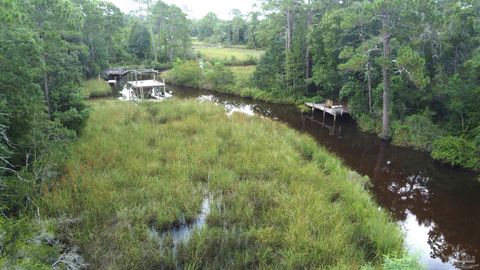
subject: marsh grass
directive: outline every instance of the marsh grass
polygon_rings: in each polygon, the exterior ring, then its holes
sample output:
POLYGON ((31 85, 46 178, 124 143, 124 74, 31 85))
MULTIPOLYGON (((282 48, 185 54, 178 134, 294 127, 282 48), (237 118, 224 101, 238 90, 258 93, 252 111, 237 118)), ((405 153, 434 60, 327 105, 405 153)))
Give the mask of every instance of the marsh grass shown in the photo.
POLYGON ((84 90, 84 95, 88 98, 93 98, 104 97, 108 96, 112 94, 112 88, 106 81, 99 79, 94 78, 85 81, 81 84, 84 90))
POLYGON ((113 101, 92 101, 93 111, 82 136, 75 147, 73 156, 68 162, 66 176, 56 185, 45 189, 43 199, 37 203, 45 216, 79 218, 79 222, 67 228, 57 228, 57 233, 66 237, 65 241, 79 246, 93 269, 156 269, 181 267, 187 269, 250 269, 254 268, 285 269, 313 268, 332 269, 358 269, 365 265, 380 266, 385 255, 402 251, 402 237, 400 231, 384 212, 379 210, 363 187, 366 179, 349 170, 336 158, 317 146, 312 139, 273 121, 236 113, 227 117, 223 108, 214 104, 175 100, 158 103, 125 103, 113 101), (199 214, 202 200, 208 193, 213 199, 206 226, 195 233, 173 253, 171 236, 160 241, 149 236, 149 228, 168 233, 170 229, 184 221, 193 220, 199 214))
POLYGON ((250 81, 252 78, 254 71, 255 73, 256 66, 254 65, 251 65, 247 66, 232 66, 227 68, 232 71, 238 80, 245 81, 250 81))
POLYGON ((196 50, 202 58, 208 61, 223 61, 230 65, 249 65, 256 64, 264 53, 264 51, 260 50, 248 49, 241 47, 218 47, 206 46, 196 47, 196 50))

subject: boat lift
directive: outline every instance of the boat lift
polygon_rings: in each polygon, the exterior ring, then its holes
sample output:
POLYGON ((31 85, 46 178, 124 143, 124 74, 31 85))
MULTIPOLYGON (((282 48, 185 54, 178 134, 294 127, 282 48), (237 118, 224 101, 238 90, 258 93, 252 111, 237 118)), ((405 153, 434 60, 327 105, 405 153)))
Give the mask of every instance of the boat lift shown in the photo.
POLYGON ((122 96, 120 99, 127 100, 145 100, 150 98, 157 100, 161 100, 172 97, 172 95, 166 91, 166 87, 165 80, 159 81, 159 71, 152 69, 142 69, 140 70, 131 70, 127 71, 127 79, 125 84, 121 92, 122 96))

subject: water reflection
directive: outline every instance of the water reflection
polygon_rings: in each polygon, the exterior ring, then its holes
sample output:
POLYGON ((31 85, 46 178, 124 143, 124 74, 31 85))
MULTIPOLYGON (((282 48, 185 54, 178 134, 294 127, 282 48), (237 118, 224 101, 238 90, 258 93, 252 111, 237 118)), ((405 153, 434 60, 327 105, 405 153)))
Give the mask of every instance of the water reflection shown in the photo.
POLYGON ((418 252, 422 261, 431 269, 479 269, 480 249, 480 183, 477 175, 466 171, 444 166, 431 159, 429 154, 408 149, 396 147, 383 143, 374 136, 360 132, 350 118, 341 118, 334 122, 330 117, 323 118, 321 114, 305 115, 299 112, 295 106, 276 105, 233 96, 186 88, 171 87, 175 96, 182 98, 195 98, 208 95, 208 100, 223 105, 229 110, 235 109, 251 115, 256 114, 286 123, 290 126, 313 137, 324 147, 344 160, 345 164, 360 173, 369 176, 372 182, 371 193, 379 204, 391 214, 404 230, 407 248, 413 252, 418 252))

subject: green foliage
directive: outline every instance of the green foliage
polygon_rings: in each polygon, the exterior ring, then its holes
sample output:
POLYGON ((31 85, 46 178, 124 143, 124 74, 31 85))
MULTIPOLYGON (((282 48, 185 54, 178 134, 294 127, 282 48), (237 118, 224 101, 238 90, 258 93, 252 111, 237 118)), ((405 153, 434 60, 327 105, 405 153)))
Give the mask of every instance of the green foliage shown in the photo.
POLYGON ((172 63, 175 59, 180 58, 184 59, 188 58, 192 55, 190 31, 189 22, 185 13, 180 8, 175 5, 169 5, 161 1, 156 1, 152 7, 147 10, 151 17, 151 37, 154 42, 153 45, 158 47, 158 61, 168 62, 172 63))
POLYGON ((84 65, 83 70, 87 77, 93 77, 99 74, 103 70, 107 68, 110 62, 119 56, 126 53, 124 48, 115 43, 122 43, 119 40, 123 34, 121 30, 125 25, 124 16, 118 7, 107 1, 75 0, 81 5, 85 18, 82 30, 85 44, 88 48, 88 53, 82 56, 84 65))
POLYGON ((16 19, 18 19, 21 15, 19 11, 15 1, 11 0, 5 0, 0 3, 0 24, 3 23, 11 23, 16 19))
POLYGON ((432 151, 431 155, 433 158, 454 166, 460 166, 471 169, 480 169, 480 150, 474 143, 467 140, 459 137, 448 136, 439 139, 433 142, 432 151))
POLYGON ((69 147, 70 143, 76 138, 74 131, 67 129, 58 122, 51 122, 44 119, 36 119, 31 128, 31 131, 22 143, 29 146, 29 150, 26 159, 28 165, 20 170, 16 173, 7 175, 0 185, 1 190, 0 197, 0 205, 2 205, 2 212, 11 214, 22 211, 31 207, 31 203, 39 194, 42 185, 49 185, 59 179, 63 172, 65 161, 70 154, 69 147))
POLYGON ((404 255, 399 257, 386 255, 384 258, 384 262, 383 269, 386 270, 421 270, 425 268, 419 263, 419 259, 418 257, 413 255, 406 254, 404 255))
POLYGON ((364 132, 376 134, 379 134, 381 130, 381 124, 380 119, 379 117, 375 118, 370 116, 366 114, 361 114, 354 119, 358 122, 357 123, 358 127, 364 132))
POLYGON ((405 46, 399 49, 398 57, 395 62, 399 67, 401 72, 405 73, 409 80, 411 80, 417 87, 421 89, 426 87, 429 83, 430 79, 425 73, 425 59, 420 56, 418 52, 414 51, 411 47, 405 46))
POLYGON ((396 145, 403 146, 411 146, 416 149, 426 151, 432 151, 432 143, 437 139, 442 136, 442 132, 439 127, 433 124, 428 114, 423 114, 421 115, 411 115, 407 117, 404 121, 395 121, 392 126, 392 143, 396 145))
POLYGON ((150 36, 148 29, 143 23, 137 22, 132 25, 130 32, 128 44, 129 44, 129 49, 131 53, 140 59, 144 59, 147 57, 150 50, 151 43, 150 36))
POLYGON ((343 167, 342 162, 317 146, 312 139, 273 121, 239 114, 227 115, 222 107, 193 101, 171 100, 159 103, 143 103, 137 104, 96 100, 83 136, 75 146, 75 154, 69 159, 64 179, 48 189, 38 203, 42 215, 54 218, 62 217, 81 218, 70 226, 59 228, 58 232, 67 237, 67 241, 80 246, 92 268, 121 269, 142 269, 178 267, 187 268, 301 268, 346 269, 367 264, 378 266, 383 263, 383 255, 402 250, 401 232, 384 211, 379 210, 362 185, 367 179, 343 167), (202 200, 210 195, 212 200, 205 226, 191 234, 188 240, 176 244, 176 255, 172 255, 173 239, 171 228, 195 219, 199 212, 202 200))
POLYGON ((186 86, 198 88, 201 84, 204 75, 202 69, 197 61, 189 60, 191 61, 176 61, 173 68, 168 72, 167 79, 173 83, 186 86))
POLYGON ((443 96, 442 101, 445 105, 447 112, 442 113, 445 117, 449 127, 454 132, 458 130, 465 132, 478 126, 480 122, 480 112, 478 112, 478 105, 480 102, 479 92, 480 94, 480 87, 474 85, 463 79, 457 74, 456 74, 449 78, 448 82, 441 91, 443 96))
POLYGON ((212 66, 207 68, 205 72, 205 76, 204 81, 205 84, 208 84, 215 88, 222 88, 226 87, 230 85, 234 82, 235 76, 234 78, 234 73, 229 69, 224 66, 221 62, 217 62, 212 66))
POLYGON ((284 61, 285 56, 283 50, 283 45, 280 40, 272 39, 267 50, 264 55, 261 59, 255 71, 253 79, 254 85, 259 88, 267 91, 281 87, 281 74, 283 73, 284 61))
POLYGON ((52 230, 52 224, 47 222, 39 222, 26 219, 10 220, 0 216, 0 269, 27 269, 44 270, 51 269, 51 265, 59 258, 60 248, 54 241, 52 230))

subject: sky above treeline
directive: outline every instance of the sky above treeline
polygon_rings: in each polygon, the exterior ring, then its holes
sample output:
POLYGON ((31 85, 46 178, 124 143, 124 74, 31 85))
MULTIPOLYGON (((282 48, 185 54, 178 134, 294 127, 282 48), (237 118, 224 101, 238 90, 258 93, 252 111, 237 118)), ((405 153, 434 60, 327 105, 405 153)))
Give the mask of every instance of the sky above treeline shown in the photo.
MULTIPOLYGON (((209 12, 214 12, 219 18, 224 19, 231 19, 230 13, 232 9, 239 9, 242 13, 246 13, 252 10, 253 5, 259 1, 255 0, 162 0, 166 3, 170 4, 174 4, 181 8, 191 19, 200 19, 204 16, 209 12)), ((133 0, 107 0, 118 6, 123 12, 127 13, 134 10, 138 9, 139 5, 133 0)))

